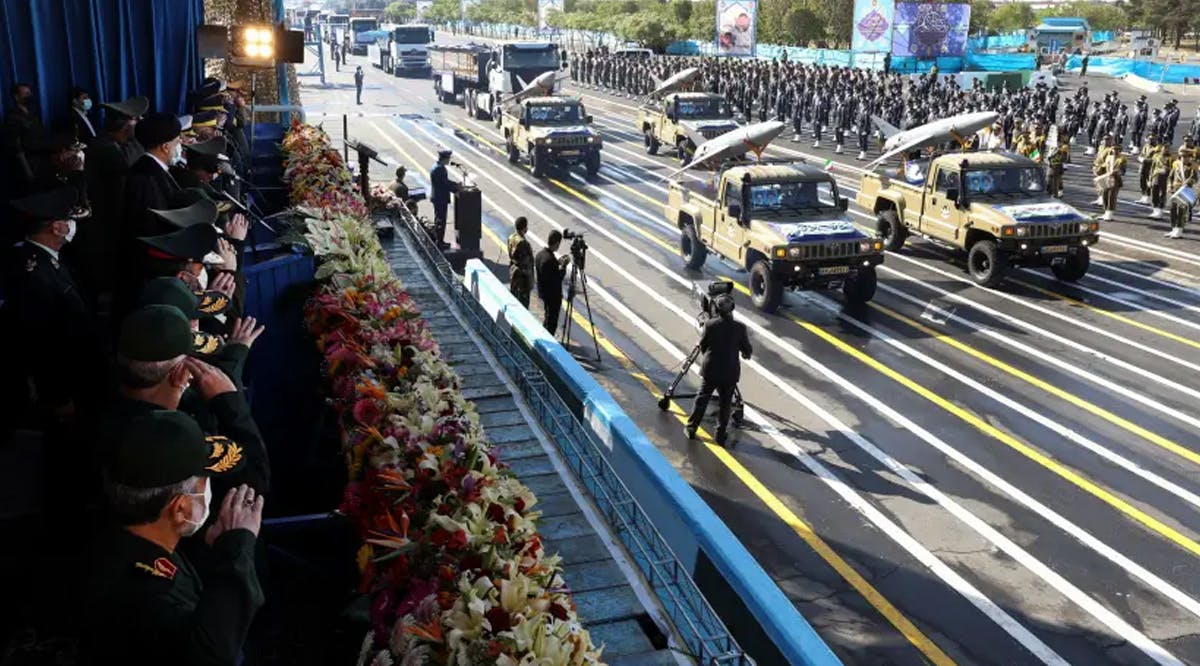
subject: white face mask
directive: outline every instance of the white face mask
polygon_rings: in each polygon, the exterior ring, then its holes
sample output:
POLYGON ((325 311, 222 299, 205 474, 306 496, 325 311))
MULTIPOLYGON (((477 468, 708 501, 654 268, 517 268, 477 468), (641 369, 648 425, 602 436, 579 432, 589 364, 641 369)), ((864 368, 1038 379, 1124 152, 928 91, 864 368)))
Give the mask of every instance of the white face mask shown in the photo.
POLYGON ((197 520, 183 519, 189 526, 182 536, 190 536, 194 534, 201 528, 208 518, 210 514, 210 507, 212 495, 211 489, 212 485, 211 479, 206 481, 205 489, 203 493, 188 493, 188 497, 203 497, 204 501, 204 507, 201 518, 197 520))
POLYGON ((82 109, 85 113, 89 112, 92 108, 92 100, 89 98, 87 98, 82 101, 81 105, 82 109))
POLYGON ((196 277, 201 290, 206 290, 208 285, 208 275, 206 269, 202 269, 196 277))
POLYGON ((181 142, 177 142, 174 146, 170 161, 171 164, 176 164, 182 162, 182 157, 183 151, 181 142))
POLYGON ((77 228, 77 224, 76 220, 72 219, 67 221, 68 230, 64 237, 64 241, 68 243, 72 241, 75 236, 77 228))

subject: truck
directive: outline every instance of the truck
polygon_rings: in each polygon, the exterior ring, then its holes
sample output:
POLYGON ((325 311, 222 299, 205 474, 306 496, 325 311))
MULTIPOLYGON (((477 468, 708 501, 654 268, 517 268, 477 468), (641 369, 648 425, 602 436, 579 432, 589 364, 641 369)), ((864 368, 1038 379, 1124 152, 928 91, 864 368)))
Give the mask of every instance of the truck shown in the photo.
POLYGON ((883 242, 862 232, 848 220, 848 199, 840 195, 837 183, 829 172, 803 162, 763 163, 730 166, 721 171, 714 196, 708 185, 691 179, 671 180, 665 212, 668 223, 680 229, 680 255, 687 269, 700 270, 710 252, 748 273, 747 286, 753 303, 761 312, 774 313, 781 305, 784 290, 842 289, 848 304, 862 304, 872 299, 876 290, 876 267, 883 262, 883 242))
POLYGON ((377 35, 371 34, 379 30, 379 22, 377 18, 369 17, 355 17, 349 19, 349 29, 351 36, 351 55, 368 55, 370 45, 375 43, 377 35))
POLYGON ((430 49, 435 93, 441 102, 456 103, 460 95, 469 116, 474 117, 490 118, 500 127, 502 100, 522 90, 539 75, 564 68, 567 64, 561 60, 559 48, 552 42, 505 41, 491 47, 474 44, 455 46, 435 46, 430 49))
POLYGON ((588 179, 596 177, 601 164, 602 140, 600 134, 588 126, 592 121, 581 102, 574 98, 551 96, 536 96, 522 99, 518 102, 502 106, 500 117, 509 162, 515 164, 527 161, 534 176, 540 178, 551 168, 569 168, 583 163, 588 179))
POLYGON ((988 287, 998 286, 1012 267, 1049 267, 1057 279, 1071 283, 1085 276, 1090 264, 1090 247, 1099 242, 1099 223, 1048 194, 1042 166, 1028 158, 1003 151, 936 155, 929 159, 908 162, 899 170, 881 165, 863 174, 857 202, 876 216, 878 233, 888 251, 900 251, 909 236, 917 236, 960 254, 965 253, 968 273, 975 283, 988 287))
POLYGON ((393 27, 389 32, 388 38, 393 66, 392 75, 399 76, 423 78, 431 75, 431 67, 429 49, 435 39, 435 31, 431 26, 416 24, 406 24, 393 27))
POLYGON ((638 108, 637 124, 643 136, 645 151, 654 156, 663 144, 676 150, 680 165, 686 164, 699 144, 738 128, 731 111, 722 95, 702 92, 675 92, 638 108))

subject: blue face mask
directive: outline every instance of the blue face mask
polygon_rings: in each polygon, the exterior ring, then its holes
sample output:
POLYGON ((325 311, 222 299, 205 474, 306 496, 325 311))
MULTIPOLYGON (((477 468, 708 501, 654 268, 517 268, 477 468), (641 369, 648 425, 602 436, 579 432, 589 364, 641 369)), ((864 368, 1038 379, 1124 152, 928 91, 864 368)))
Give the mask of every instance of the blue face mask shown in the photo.
POLYGON ((90 112, 93 106, 92 100, 89 98, 84 99, 81 105, 84 113, 90 112))

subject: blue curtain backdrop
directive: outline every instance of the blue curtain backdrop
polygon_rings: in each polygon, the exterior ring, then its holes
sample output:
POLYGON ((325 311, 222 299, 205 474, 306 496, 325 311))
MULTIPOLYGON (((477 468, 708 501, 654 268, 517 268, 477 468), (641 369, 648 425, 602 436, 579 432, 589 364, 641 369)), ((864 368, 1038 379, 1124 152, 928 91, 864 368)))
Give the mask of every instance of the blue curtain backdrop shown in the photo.
POLYGON ((100 102, 115 101, 142 94, 151 100, 151 110, 182 113, 187 92, 195 88, 203 77, 202 64, 196 53, 195 27, 203 23, 202 0, 0 0, 0 82, 4 95, 4 112, 12 105, 8 89, 17 81, 34 84, 41 104, 43 120, 54 127, 66 116, 69 88, 76 85, 88 90, 97 108, 100 102))

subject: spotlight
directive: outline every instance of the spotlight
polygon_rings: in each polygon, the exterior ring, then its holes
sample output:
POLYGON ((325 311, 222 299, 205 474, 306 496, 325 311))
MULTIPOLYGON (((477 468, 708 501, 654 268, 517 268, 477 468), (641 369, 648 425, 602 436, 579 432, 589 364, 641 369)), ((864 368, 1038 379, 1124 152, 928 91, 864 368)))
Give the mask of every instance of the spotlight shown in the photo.
POLYGON ((233 63, 239 65, 265 67, 274 65, 274 28, 267 26, 253 26, 237 26, 233 28, 234 38, 230 45, 229 59, 233 63))

